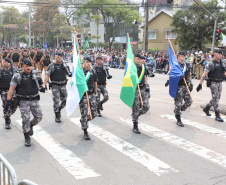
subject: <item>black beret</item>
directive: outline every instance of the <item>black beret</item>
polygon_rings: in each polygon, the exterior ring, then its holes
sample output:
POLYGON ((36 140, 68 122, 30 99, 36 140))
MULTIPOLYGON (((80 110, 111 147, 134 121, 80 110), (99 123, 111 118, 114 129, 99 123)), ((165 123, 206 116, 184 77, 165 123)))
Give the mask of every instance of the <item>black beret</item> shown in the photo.
POLYGON ((32 62, 28 59, 25 59, 23 63, 24 64, 30 66, 32 66, 32 62))
POLYGON ((49 54, 49 51, 44 52, 47 53, 49 54))
POLYGON ((141 58, 141 55, 138 53, 137 53, 133 56, 140 58, 141 58))
POLYGON ((182 51, 178 53, 178 55, 182 55, 186 56, 184 52, 182 52, 182 51))
POLYGON ((140 59, 145 59, 145 56, 141 56, 140 59))
POLYGON ((218 50, 213 51, 216 53, 223 54, 222 51, 218 50))
POLYGON ((25 52, 27 52, 26 48, 24 51, 25 52))
POLYGON ((17 47, 13 48, 16 49, 17 49, 17 47))
POLYGON ((60 52, 56 52, 55 56, 56 55, 62 56, 64 55, 60 52))
POLYGON ((83 60, 87 60, 87 61, 91 62, 91 58, 89 57, 84 57, 83 60))
POLYGON ((7 58, 2 59, 8 62, 9 63, 11 63, 10 59, 6 57, 7 58))
POLYGON ((99 56, 95 59, 99 59, 103 60, 101 56, 99 56))

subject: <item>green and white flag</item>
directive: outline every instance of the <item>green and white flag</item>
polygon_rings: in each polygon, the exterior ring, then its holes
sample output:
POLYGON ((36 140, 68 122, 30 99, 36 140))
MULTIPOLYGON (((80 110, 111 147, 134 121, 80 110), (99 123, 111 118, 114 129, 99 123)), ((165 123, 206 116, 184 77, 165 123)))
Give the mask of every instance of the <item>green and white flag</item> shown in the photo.
POLYGON ((73 58, 72 75, 70 84, 70 88, 67 99, 66 106, 66 112, 68 117, 72 114, 77 107, 81 99, 86 91, 88 91, 88 89, 84 72, 82 69, 81 65, 80 60, 79 52, 75 36, 74 39, 74 45, 73 58))
POLYGON ((85 42, 84 46, 84 50, 85 52, 87 48, 89 43, 90 39, 87 39, 85 42))

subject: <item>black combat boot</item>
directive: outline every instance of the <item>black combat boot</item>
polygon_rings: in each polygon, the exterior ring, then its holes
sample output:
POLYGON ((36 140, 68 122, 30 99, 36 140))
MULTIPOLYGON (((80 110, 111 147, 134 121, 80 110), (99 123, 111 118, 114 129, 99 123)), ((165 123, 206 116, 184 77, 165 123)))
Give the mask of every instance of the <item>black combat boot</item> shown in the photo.
POLYGON ((57 123, 61 123, 60 117, 60 113, 59 112, 55 112, 55 120, 57 123))
POLYGON ((84 134, 83 138, 86 140, 90 140, 90 135, 89 137, 87 129, 84 129, 84 134))
POLYGON ((133 132, 137 134, 140 134, 140 132, 138 128, 138 122, 133 122, 133 132))
POLYGON ((184 127, 184 125, 181 120, 181 116, 179 115, 175 115, 176 119, 177 119, 177 123, 176 124, 181 127, 184 127))
POLYGON ((210 112, 209 114, 210 107, 208 103, 203 109, 203 112, 205 112, 206 116, 211 116, 210 112))
POLYGON ((102 117, 102 115, 99 108, 98 110, 97 108, 97 115, 98 117, 102 117))
POLYGON ((99 105, 99 108, 102 112, 103 110, 103 102, 101 101, 99 105))
POLYGON ((220 122, 224 122, 224 121, 220 116, 219 111, 216 111, 215 114, 216 118, 215 116, 215 120, 220 122))
POLYGON ((28 133, 24 133, 25 139, 25 145, 26 147, 30 147, 31 146, 30 133, 31 132, 26 132, 28 133))
POLYGON ((10 123, 11 125, 11 121, 10 117, 6 117, 5 120, 5 129, 11 129, 10 123))
POLYGON ((30 136, 34 135, 33 134, 33 126, 35 125, 30 124, 30 136))
POLYGON ((59 116, 61 119, 61 111, 62 107, 59 107, 59 116))

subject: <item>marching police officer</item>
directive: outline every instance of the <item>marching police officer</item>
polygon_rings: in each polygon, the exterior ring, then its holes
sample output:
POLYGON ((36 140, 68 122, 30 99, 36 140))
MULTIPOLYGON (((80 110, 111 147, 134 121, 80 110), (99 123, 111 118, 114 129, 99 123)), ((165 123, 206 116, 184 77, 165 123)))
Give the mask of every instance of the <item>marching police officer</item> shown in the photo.
POLYGON ((103 61, 102 57, 98 56, 96 59, 97 66, 96 64, 95 69, 97 76, 98 80, 97 81, 97 93, 96 97, 97 105, 97 114, 100 118, 102 116, 100 110, 103 110, 103 104, 108 101, 109 98, 107 89, 106 88, 106 78, 111 79, 112 77, 113 76, 109 75, 108 69, 106 67, 103 63, 103 61), (103 100, 100 100, 101 93, 103 96, 103 100))
POLYGON ((12 57, 13 63, 15 68, 18 68, 19 65, 20 53, 19 53, 17 48, 14 48, 14 54, 13 52, 12 57))
POLYGON ((29 54, 30 58, 30 60, 31 60, 33 64, 33 67, 36 71, 36 67, 37 68, 35 64, 36 64, 34 60, 33 60, 35 53, 34 48, 31 48, 31 50, 29 54))
POLYGON ((24 60, 29 59, 30 59, 29 55, 27 51, 28 50, 24 50, 21 56, 20 57, 19 61, 21 66, 22 67, 24 60))
POLYGON ((55 58, 56 62, 50 64, 47 69, 44 82, 45 87, 50 77, 51 80, 52 90, 53 105, 55 114, 55 121, 59 123, 61 122, 61 110, 66 106, 67 92, 66 88, 67 80, 67 76, 71 77, 71 74, 68 73, 63 64, 63 62, 62 58, 63 54, 59 52, 58 51, 55 55, 55 58))
POLYGON ((10 85, 10 88, 8 92, 7 100, 7 104, 9 104, 13 95, 13 94, 16 89, 16 94, 17 98, 18 98, 22 121, 22 126, 25 139, 25 146, 29 147, 30 146, 31 146, 30 136, 33 135, 33 126, 37 125, 42 119, 43 114, 40 106, 39 101, 40 97, 38 92, 39 88, 39 86, 42 86, 40 90, 40 92, 45 92, 45 88, 44 88, 42 79, 38 75, 33 72, 32 67, 32 63, 29 59, 25 59, 23 65, 23 72, 16 73, 12 78, 10 85), (30 111, 34 117, 30 122, 30 111))
POLYGON ((43 52, 42 52, 40 47, 39 47, 33 58, 33 62, 34 61, 36 62, 35 66, 36 65, 39 71, 40 69, 42 73, 43 67, 42 66, 42 62, 40 62, 41 59, 43 55, 43 52))
MULTIPOLYGON (((186 86, 183 78, 179 81, 175 100, 175 111, 174 109, 175 116, 177 120, 177 125, 181 127, 184 127, 184 125, 181 120, 181 111, 185 111, 187 108, 191 106, 192 102, 191 98, 189 94, 188 90, 186 86), (184 99, 184 104, 183 102, 184 99)), ((184 73, 184 77, 186 81, 186 82, 189 86, 189 90, 192 91, 193 86, 191 82, 191 70, 190 65, 186 64, 185 61, 185 54, 184 52, 180 52, 178 53, 178 57, 177 59, 181 68, 184 73), (185 70, 186 68, 186 72, 185 70)))
POLYGON ((214 60, 206 65, 204 72, 201 78, 200 83, 197 88, 197 92, 202 89, 202 84, 206 76, 208 75, 207 86, 210 87, 212 98, 209 103, 205 106, 203 110, 206 114, 207 116, 211 116, 211 114, 209 112, 209 111, 212 106, 214 107, 215 115, 216 116, 215 119, 216 121, 223 122, 224 120, 220 117, 219 108, 219 101, 221 96, 222 88, 222 82, 226 76, 226 69, 225 65, 222 61, 222 53, 220 50, 216 50, 214 53, 214 60))
POLYGON ((52 64, 52 61, 49 55, 49 53, 50 52, 46 51, 44 56, 41 58, 40 62, 43 63, 44 67, 44 71, 46 72, 47 71, 47 67, 48 67, 51 62, 52 64))
MULTIPOLYGON (((13 104, 8 105, 10 106, 6 106, 7 102, 7 97, 8 91, 10 87, 10 83, 13 75, 11 68, 11 62, 9 58, 4 58, 2 63, 2 67, 0 70, 0 89, 2 102, 3 110, 3 116, 5 120, 5 127, 6 129, 10 129, 11 128, 10 123, 11 125, 11 121, 10 117, 16 110, 16 106, 13 104)), ((13 96, 13 101, 15 97, 15 93, 13 96)))
MULTIPOLYGON (((96 102, 95 95, 97 91, 97 76, 95 70, 91 68, 91 59, 88 57, 84 57, 83 61, 84 69, 83 68, 86 79, 88 88, 88 95, 89 101, 92 117, 92 119, 96 117, 96 112, 97 106, 96 102)), ((82 128, 83 132, 84 130, 84 134, 83 138, 86 140, 90 140, 90 136, 88 134, 88 130, 87 132, 88 126, 88 122, 90 119, 89 113, 87 100, 86 93, 85 93, 82 98, 79 104, 81 114, 81 118, 80 120, 82 128)))
POLYGON ((147 73, 145 72, 145 68, 143 64, 141 64, 141 59, 140 61, 141 55, 139 54, 135 54, 134 61, 137 67, 137 72, 139 80, 139 84, 142 99, 143 103, 143 105, 142 107, 138 89, 138 87, 135 94, 135 96, 134 103, 132 109, 132 114, 133 128, 133 132, 139 134, 140 134, 140 132, 138 128, 138 117, 141 115, 146 113, 149 109, 150 108, 149 103, 148 93, 147 88, 149 88, 148 83, 147 77, 147 73))

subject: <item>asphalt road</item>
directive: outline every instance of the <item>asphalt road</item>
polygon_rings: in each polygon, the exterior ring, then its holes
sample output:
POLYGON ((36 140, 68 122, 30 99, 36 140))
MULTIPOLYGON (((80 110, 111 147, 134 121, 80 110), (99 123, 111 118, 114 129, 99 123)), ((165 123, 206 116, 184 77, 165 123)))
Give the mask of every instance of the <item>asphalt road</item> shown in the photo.
MULTIPOLYGON (((62 123, 55 123, 54 118, 52 95, 50 91, 41 95, 40 103, 44 114, 43 119, 35 129, 35 133, 32 139, 32 146, 28 148, 24 146, 24 139, 21 127, 21 119, 19 109, 12 117, 12 130, 4 130, 4 118, 0 119, 2 123, 0 126, 0 152, 11 164, 15 169, 19 180, 28 179, 33 181, 40 185, 69 185, 73 184, 84 185, 183 185, 226 185, 226 117, 224 117, 225 122, 221 123, 214 120, 214 116, 210 118, 205 116, 200 106, 208 102, 211 98, 210 89, 204 86, 201 92, 192 91, 194 101, 190 109, 184 112, 182 116, 185 127, 183 128, 177 126, 174 116, 174 101, 168 94, 168 89, 164 85, 169 76, 162 74, 158 74, 153 78, 149 78, 149 82, 151 90, 150 109, 146 114, 141 116, 139 120, 139 124, 142 134, 138 135, 132 132, 131 111, 120 99, 120 93, 124 70, 120 69, 109 69, 114 78, 107 81, 107 87, 110 99, 104 106, 103 117, 94 119, 90 123, 89 133, 91 137, 91 141, 84 141, 83 136, 79 121, 81 115, 78 107, 71 117, 68 119, 64 108, 62 112, 62 123)), ((226 99, 226 84, 224 81, 223 86, 223 91, 220 103, 225 105, 226 99)), ((193 80, 195 89, 198 84, 198 80, 193 80)))

